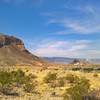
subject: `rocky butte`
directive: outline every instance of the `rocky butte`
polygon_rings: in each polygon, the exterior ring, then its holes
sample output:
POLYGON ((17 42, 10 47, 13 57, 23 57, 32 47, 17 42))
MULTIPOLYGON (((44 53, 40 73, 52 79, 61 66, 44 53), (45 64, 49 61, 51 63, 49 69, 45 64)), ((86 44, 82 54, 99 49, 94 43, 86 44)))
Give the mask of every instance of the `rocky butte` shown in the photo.
POLYGON ((0 34, 0 65, 31 65, 42 66, 43 64, 43 60, 40 58, 32 54, 26 49, 22 40, 13 36, 11 36, 0 34))

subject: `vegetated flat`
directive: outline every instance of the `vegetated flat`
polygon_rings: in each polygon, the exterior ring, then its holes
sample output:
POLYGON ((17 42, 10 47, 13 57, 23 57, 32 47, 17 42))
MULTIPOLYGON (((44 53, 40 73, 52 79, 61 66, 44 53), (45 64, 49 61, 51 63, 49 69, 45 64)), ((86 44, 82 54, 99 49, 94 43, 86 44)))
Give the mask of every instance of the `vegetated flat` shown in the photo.
MULTIPOLYGON (((16 69, 9 69, 9 71, 16 70, 20 68, 24 73, 25 71, 25 75, 34 76, 36 77, 34 78, 35 77, 31 77, 31 81, 35 84, 34 92, 30 93, 32 92, 26 92, 22 90, 24 89, 16 87, 18 88, 17 89, 16 91, 18 92, 19 96, 14 96, 1 94, 0 96, 0 100, 63 100, 63 95, 66 90, 67 89, 73 86, 71 85, 74 84, 73 77, 72 80, 65 78, 67 79, 63 82, 65 83, 59 83, 59 80, 64 78, 70 75, 79 77, 79 78, 83 77, 89 80, 90 88, 91 92, 93 90, 99 90, 100 88, 100 72, 94 71, 80 71, 66 70, 63 68, 40 68, 34 67, 34 70, 32 67, 26 66, 22 66, 24 67, 17 66, 16 69), (50 75, 50 73, 54 75, 56 75, 56 76, 53 81, 51 77, 51 82, 48 82, 44 80, 46 79, 50 79, 45 77, 50 76, 49 73, 50 75)), ((100 96, 100 93, 99 94, 100 96)))

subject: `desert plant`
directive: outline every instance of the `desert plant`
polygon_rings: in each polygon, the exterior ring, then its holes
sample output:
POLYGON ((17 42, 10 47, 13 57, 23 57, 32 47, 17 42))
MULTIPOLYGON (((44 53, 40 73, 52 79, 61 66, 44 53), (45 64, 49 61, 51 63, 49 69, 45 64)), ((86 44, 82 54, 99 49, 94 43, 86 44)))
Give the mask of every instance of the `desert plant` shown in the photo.
POLYGON ((10 73, 5 71, 1 71, 0 74, 0 82, 2 86, 9 84, 12 82, 12 78, 10 73))
POLYGON ((82 99, 85 100, 85 98, 88 98, 88 100, 100 100, 100 89, 96 89, 98 90, 94 90, 90 91, 88 95, 86 96, 84 96, 86 97, 82 99))
POLYGON ((51 95, 52 96, 56 96, 56 92, 52 92, 51 95))
POLYGON ((49 72, 44 78, 44 82, 46 83, 50 83, 55 80, 57 79, 57 73, 53 73, 49 72))
POLYGON ((37 78, 38 77, 34 74, 29 74, 28 76, 33 79, 37 78))
POLYGON ((34 89, 32 88, 34 87, 33 84, 30 83, 32 83, 31 78, 30 76, 26 75, 25 74, 22 70, 18 70, 16 71, 9 72, 5 71, 0 71, 0 92, 1 92, 6 95, 9 94, 17 94, 13 92, 12 91, 15 85, 18 87, 24 88, 22 87, 25 86, 26 91, 30 91, 29 92, 34 89))
POLYGON ((19 70, 11 72, 12 74, 13 83, 14 82, 18 84, 16 85, 20 85, 19 86, 24 84, 28 82, 30 82, 30 76, 26 76, 24 72, 22 70, 19 70))
POLYGON ((98 77, 98 74, 96 73, 93 74, 94 77, 98 77))
POLYGON ((66 80, 70 83, 74 83, 78 81, 78 80, 80 78, 75 75, 71 74, 67 74, 65 77, 66 80))
POLYGON ((26 83, 24 87, 24 89, 25 91, 30 93, 34 92, 35 85, 32 83, 26 83))
POLYGON ((64 77, 60 77, 57 81, 58 81, 57 84, 58 82, 57 86, 60 87, 64 87, 65 83, 65 78, 64 77))
POLYGON ((74 71, 78 71, 81 70, 81 67, 76 67, 71 69, 74 71))
POLYGON ((63 93, 64 100, 67 100, 65 99, 70 100, 83 100, 83 97, 88 94, 90 87, 89 81, 86 79, 82 77, 83 78, 79 78, 79 80, 71 87, 67 89, 66 90, 64 94, 63 93))
POLYGON ((87 67, 82 69, 84 72, 90 72, 94 71, 94 68, 90 67, 87 67))
POLYGON ((5 71, 1 71, 0 74, 0 92, 1 92, 6 95, 11 93, 12 87, 11 88, 12 82, 12 77, 10 72, 5 71))

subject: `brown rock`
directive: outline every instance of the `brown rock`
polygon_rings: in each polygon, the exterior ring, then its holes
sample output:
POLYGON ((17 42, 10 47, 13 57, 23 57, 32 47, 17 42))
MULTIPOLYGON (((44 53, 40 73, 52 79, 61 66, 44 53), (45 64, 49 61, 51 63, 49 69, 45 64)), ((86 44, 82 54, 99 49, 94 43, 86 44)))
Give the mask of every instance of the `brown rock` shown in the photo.
POLYGON ((42 67, 43 63, 43 60, 40 58, 34 55, 27 50, 24 45, 23 41, 13 36, 4 35, 0 35, 0 65, 18 65, 16 64, 21 65, 35 65, 39 66, 41 65, 42 67))

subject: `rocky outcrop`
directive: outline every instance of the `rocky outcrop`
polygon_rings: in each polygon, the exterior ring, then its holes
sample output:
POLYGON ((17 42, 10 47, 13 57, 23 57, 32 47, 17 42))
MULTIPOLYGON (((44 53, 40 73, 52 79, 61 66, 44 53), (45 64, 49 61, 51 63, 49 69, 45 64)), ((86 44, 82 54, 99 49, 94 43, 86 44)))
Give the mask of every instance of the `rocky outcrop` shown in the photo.
POLYGON ((84 65, 91 64, 85 59, 74 59, 72 63, 70 64, 77 65, 84 65))
POLYGON ((16 47, 20 49, 21 50, 25 50, 24 44, 23 41, 13 36, 4 35, 0 35, 0 48, 11 45, 16 47))
POLYGON ((43 64, 43 60, 40 58, 30 53, 25 47, 23 41, 13 36, 4 35, 0 35, 0 65, 33 65, 42 66, 43 64))

